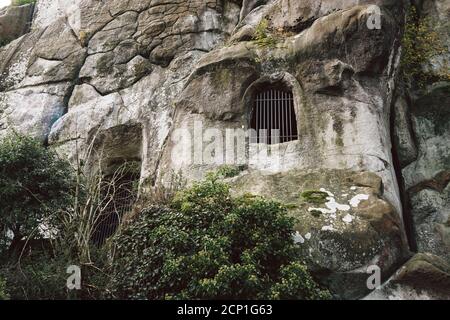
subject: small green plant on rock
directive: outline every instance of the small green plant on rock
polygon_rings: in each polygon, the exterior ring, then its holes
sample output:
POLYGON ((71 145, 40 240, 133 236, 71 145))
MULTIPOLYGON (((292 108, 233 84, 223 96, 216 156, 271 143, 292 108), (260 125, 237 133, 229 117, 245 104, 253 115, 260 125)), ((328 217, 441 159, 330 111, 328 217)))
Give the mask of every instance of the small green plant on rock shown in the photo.
POLYGON ((328 194, 325 192, 314 190, 308 190, 310 191, 306 191, 301 194, 302 199, 308 203, 319 205, 324 204, 328 201, 327 200, 328 194))
POLYGON ((277 42, 275 38, 270 34, 269 29, 269 24, 267 19, 262 19, 258 25, 257 26, 255 30, 254 42, 259 46, 262 47, 267 47, 271 48, 275 47, 277 42))
POLYGON ((6 284, 5 280, 1 277, 0 278, 0 300, 8 300, 9 298, 9 296, 6 291, 6 284))
POLYGON ((39 231, 45 226, 50 230, 57 226, 57 215, 70 203, 72 186, 74 181, 70 165, 65 161, 59 158, 56 153, 46 148, 38 140, 18 134, 11 134, 0 141, 0 245, 8 243, 5 239, 7 230, 12 234, 12 239, 7 246, 0 246, 0 253, 7 251, 9 255, 19 255, 24 240, 40 239, 44 236, 39 231))
POLYGON ((438 81, 450 81, 450 73, 448 63, 444 61, 442 69, 434 73, 430 71, 432 59, 438 57, 447 53, 448 49, 443 43, 438 32, 436 31, 437 25, 429 18, 424 18, 419 15, 415 7, 413 5, 408 13, 404 36, 402 42, 403 52, 401 62, 402 71, 405 78, 416 83, 419 88, 423 88, 428 83, 438 81))
POLYGON ((36 0, 13 0, 12 3, 13 6, 19 6, 23 5, 28 4, 36 3, 36 0))
POLYGON ((218 169, 216 173, 221 177, 226 178, 232 178, 238 176, 244 169, 244 167, 243 166, 239 166, 223 165, 218 169))

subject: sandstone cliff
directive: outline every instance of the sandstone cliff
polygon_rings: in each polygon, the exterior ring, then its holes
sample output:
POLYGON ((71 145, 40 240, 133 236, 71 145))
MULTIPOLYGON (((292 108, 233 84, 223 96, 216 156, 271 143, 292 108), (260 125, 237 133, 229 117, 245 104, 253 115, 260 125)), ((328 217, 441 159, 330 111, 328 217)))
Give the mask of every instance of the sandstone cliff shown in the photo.
MULTIPOLYGON (((108 0, 37 0, 31 21, 31 30, 10 31, 12 42, 0 48, 0 136, 14 130, 35 136, 72 161, 94 141, 101 151, 106 168, 118 161, 137 159, 141 162, 141 188, 143 192, 163 181, 171 172, 180 171, 190 182, 200 178, 221 164, 189 161, 190 156, 179 151, 179 129, 195 137, 195 124, 219 130, 248 128, 252 97, 262 86, 282 86, 293 92, 299 139, 271 147, 268 153, 249 150, 246 157, 257 156, 258 161, 244 161, 241 173, 231 180, 237 193, 261 194, 292 204, 292 214, 299 218, 298 231, 310 267, 335 293, 344 298, 360 298, 369 293, 366 283, 368 266, 378 265, 385 281, 417 251, 438 256, 427 260, 427 273, 434 274, 433 263, 445 288, 450 288, 450 275, 445 263, 450 263, 450 228, 449 81, 428 82, 425 89, 416 90, 405 85, 400 74, 403 30, 410 2, 397 0, 315 0, 301 1, 279 0, 108 0), (311 203, 301 195, 309 190, 318 190, 328 196, 323 203, 311 203)), ((449 27, 450 0, 425 0, 414 2, 421 14, 439 23, 442 40, 450 47, 449 27)), ((443 297, 432 287, 414 288, 414 281, 400 283, 393 295, 389 283, 371 297, 386 298, 420 290, 408 297, 443 297)), ((0 24, 15 9, 0 10, 0 24)), ((416 266, 420 257, 405 266, 416 266)))

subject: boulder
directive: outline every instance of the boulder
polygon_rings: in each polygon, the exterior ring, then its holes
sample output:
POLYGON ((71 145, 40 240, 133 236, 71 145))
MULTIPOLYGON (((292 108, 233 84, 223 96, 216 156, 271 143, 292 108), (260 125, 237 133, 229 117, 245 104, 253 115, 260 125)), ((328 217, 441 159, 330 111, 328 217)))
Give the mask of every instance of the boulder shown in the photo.
POLYGON ((19 6, 11 6, 0 9, 0 47, 13 40, 18 38, 29 31, 31 24, 33 14, 34 10, 34 4, 26 4, 19 6))
POLYGON ((230 180, 235 193, 247 196, 263 196, 280 201, 288 207, 290 213, 296 220, 297 240, 302 249, 303 257, 311 271, 339 298, 349 299, 362 298, 370 291, 367 287, 368 269, 375 265, 381 269, 382 278, 387 280, 400 264, 407 260, 410 254, 403 229, 403 224, 393 206, 383 199, 381 178, 374 173, 366 172, 355 172, 344 170, 326 170, 305 172, 299 171, 290 171, 278 174, 265 175, 249 170, 230 180))
POLYGON ((403 266, 385 283, 363 299, 367 300, 450 300, 450 265, 438 257, 428 253, 421 253, 416 255, 403 266))

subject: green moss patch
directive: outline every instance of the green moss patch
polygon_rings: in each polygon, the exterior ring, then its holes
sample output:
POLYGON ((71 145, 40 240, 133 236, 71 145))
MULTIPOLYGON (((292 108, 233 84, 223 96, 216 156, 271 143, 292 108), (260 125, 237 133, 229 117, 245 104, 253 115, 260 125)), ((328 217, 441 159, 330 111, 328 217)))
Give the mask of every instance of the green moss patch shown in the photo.
POLYGON ((305 201, 309 203, 320 205, 321 204, 325 204, 327 201, 328 194, 325 192, 314 190, 308 190, 310 191, 306 191, 301 194, 301 198, 305 201))
POLYGON ((235 177, 239 175, 241 171, 245 170, 245 167, 243 166, 237 166, 223 165, 225 166, 221 166, 216 172, 218 175, 224 178, 230 178, 235 177))

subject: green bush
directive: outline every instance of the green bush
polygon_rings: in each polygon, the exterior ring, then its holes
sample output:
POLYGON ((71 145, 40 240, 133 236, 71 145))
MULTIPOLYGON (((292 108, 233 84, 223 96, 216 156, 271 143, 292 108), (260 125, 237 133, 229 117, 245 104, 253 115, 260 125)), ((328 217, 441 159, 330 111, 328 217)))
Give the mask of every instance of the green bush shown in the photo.
POLYGON ((67 299, 69 294, 66 288, 66 280, 68 275, 66 273, 66 262, 62 259, 60 260, 45 254, 36 254, 36 255, 24 257, 20 264, 10 264, 3 266, 0 270, 0 275, 6 280, 6 287, 11 299, 16 300, 42 300, 67 299))
POLYGON ((230 195, 229 186, 211 175, 207 180, 177 194, 170 207, 151 207, 143 211, 134 221, 129 223, 114 240, 116 247, 111 288, 114 298, 131 299, 315 299, 330 298, 328 292, 321 290, 298 260, 298 249, 292 240, 294 220, 288 217, 284 205, 261 198, 248 196, 235 198, 230 195))
MULTIPOLYGON (((86 195, 93 189, 86 189, 86 180, 79 175, 75 180, 75 173, 68 162, 58 158, 54 152, 46 148, 37 141, 29 137, 13 134, 0 142, 0 216, 0 278, 4 279, 4 286, 12 299, 95 299, 104 297, 106 284, 110 279, 103 270, 108 268, 107 248, 97 248, 89 240, 90 232, 84 239, 80 233, 83 227, 90 228, 89 223, 79 217, 90 216, 90 212, 97 213, 98 199, 92 194, 86 195), (69 265, 79 265, 82 269, 82 291, 68 291, 66 287, 67 274, 66 270, 69 265), (51 242, 37 231, 44 224, 57 232, 53 234, 51 242), (92 259, 82 259, 82 248, 92 252, 92 259), (82 203, 92 202, 92 208, 82 203), (30 245, 23 250, 24 242, 30 245)), ((99 180, 93 180, 87 184, 97 184, 99 180)))
POLYGON ((69 204, 72 181, 71 176, 72 172, 68 163, 58 158, 56 154, 43 146, 34 139, 16 134, 12 134, 0 141, 0 244, 5 249, 13 250, 24 239, 41 238, 39 227, 46 226, 52 229, 55 215, 69 204), (12 233, 12 239, 6 238, 7 231, 12 233), (9 249, 5 246, 10 242, 9 249))
POLYGON ((99 249, 94 255, 95 259, 92 264, 82 264, 73 253, 65 252, 59 250, 53 255, 44 252, 40 252, 22 257, 20 263, 8 263, 0 267, 0 301, 2 298, 2 278, 4 279, 3 284, 3 289, 8 293, 8 297, 14 300, 73 300, 77 299, 86 300, 102 299, 108 297, 107 292, 107 285, 110 280, 109 276, 105 271, 108 267, 106 263, 107 259, 104 257, 106 250, 99 249), (66 273, 68 265, 76 265, 81 267, 82 273, 82 281, 80 290, 68 290, 66 286, 68 276, 70 275, 66 273))
POLYGON ((0 276, 0 300, 7 300, 9 299, 9 295, 7 294, 6 287, 6 283, 4 279, 0 276))

